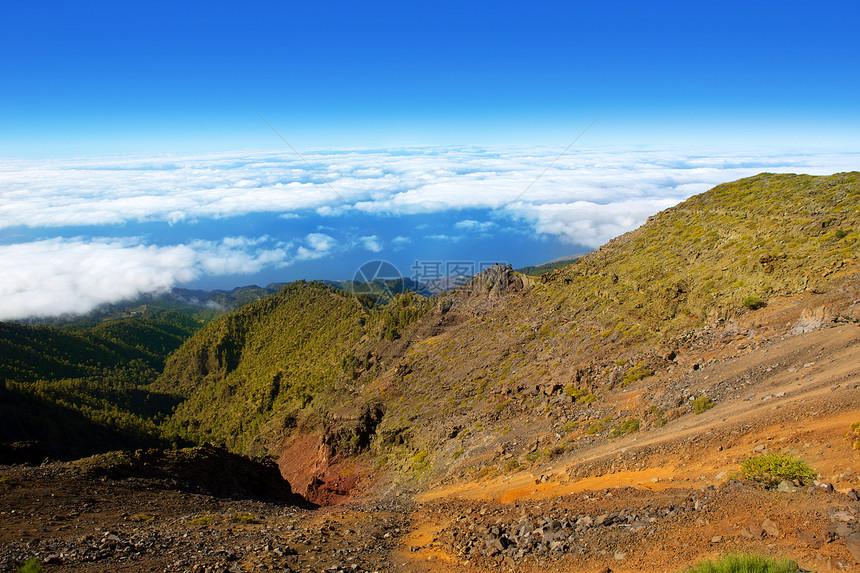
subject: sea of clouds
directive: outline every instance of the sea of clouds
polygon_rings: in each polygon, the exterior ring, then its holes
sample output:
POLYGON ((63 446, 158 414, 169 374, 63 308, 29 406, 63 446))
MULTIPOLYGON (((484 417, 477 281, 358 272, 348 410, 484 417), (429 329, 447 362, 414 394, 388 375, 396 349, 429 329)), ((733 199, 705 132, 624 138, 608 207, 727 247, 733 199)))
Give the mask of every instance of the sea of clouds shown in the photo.
POLYGON ((715 185, 764 171, 821 174, 857 169, 859 154, 740 151, 685 152, 635 148, 607 148, 572 151, 562 157, 555 148, 447 147, 439 148, 312 150, 300 156, 288 151, 172 156, 94 157, 41 160, 6 160, 0 168, 0 319, 87 312, 99 304, 164 290, 206 276, 250 274, 354 250, 366 253, 382 253, 427 240, 459 242, 476 233, 489 234, 515 231, 570 245, 573 252, 594 247, 643 223, 647 217, 715 185), (202 224, 261 214, 295 222, 311 216, 327 221, 325 227, 286 236, 232 234, 214 239, 197 236, 202 224), (443 216, 453 222, 446 228, 385 236, 379 221, 416 216, 443 216), (119 228, 158 223, 174 229, 168 242, 149 235, 117 236, 119 228), (365 223, 362 233, 338 234, 347 215, 354 224, 356 214, 365 223))

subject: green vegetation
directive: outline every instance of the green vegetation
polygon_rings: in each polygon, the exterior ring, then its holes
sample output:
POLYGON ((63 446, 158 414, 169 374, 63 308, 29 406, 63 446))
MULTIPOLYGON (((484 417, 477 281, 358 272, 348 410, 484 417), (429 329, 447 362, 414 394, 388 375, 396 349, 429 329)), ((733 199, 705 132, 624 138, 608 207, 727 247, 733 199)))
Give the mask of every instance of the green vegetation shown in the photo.
POLYGON ((707 396, 702 396, 695 399, 692 403, 695 414, 700 414, 713 407, 714 405, 711 399, 707 396))
POLYGON ((628 418, 612 430, 609 435, 610 438, 615 438, 639 431, 640 425, 640 421, 635 418, 628 418))
POLYGON ((651 218, 647 224, 559 270, 543 288, 550 304, 577 314, 578 322, 590 322, 607 337, 595 340, 597 350, 610 341, 645 341, 654 336, 668 336, 700 323, 706 316, 728 318, 751 292, 766 293, 769 298, 806 289, 813 289, 851 271, 860 252, 857 230, 860 220, 860 173, 854 172, 827 176, 787 175, 765 173, 715 187, 651 218))
POLYGON ((852 444, 852 448, 855 450, 860 450, 860 421, 851 424, 851 433, 848 434, 847 438, 852 444))
POLYGON ((427 451, 420 451, 415 454, 412 460, 412 467, 414 471, 418 472, 422 472, 426 471, 429 467, 428 455, 429 455, 427 451))
MULTIPOLYGON (((432 307, 432 300, 410 293, 399 295, 387 306, 372 310, 365 308, 349 293, 323 284, 300 281, 288 285, 275 295, 253 303, 208 324, 171 356, 154 388, 179 395, 183 400, 170 420, 164 423, 165 431, 192 442, 212 441, 225 443, 235 451, 256 454, 265 452, 264 441, 269 433, 280 431, 284 420, 307 427, 322 423, 331 408, 353 406, 357 411, 365 407, 365 402, 348 403, 357 379, 380 373, 378 354, 387 340, 399 337, 401 332, 432 307)), ((347 434, 333 440, 332 445, 356 453, 367 447, 369 438, 365 430, 354 431, 346 429, 347 434)), ((400 381, 410 376, 409 363, 403 363, 398 371, 400 381)))
POLYGON ((745 478, 762 484, 768 487, 774 487, 784 480, 793 481, 800 485, 807 485, 813 482, 817 473, 805 463, 788 456, 773 453, 749 458, 742 462, 740 467, 741 475, 745 478))
POLYGON ((564 390, 565 393, 573 398, 577 403, 586 404, 594 402, 596 400, 596 396, 595 396, 587 390, 577 388, 573 385, 568 385, 564 390))
POLYGON ((765 306, 765 304, 760 297, 751 295, 744 298, 742 303, 744 307, 748 308, 750 310, 756 310, 765 306))
POLYGON ((585 431, 586 434, 598 434, 604 432, 606 429, 608 424, 612 421, 612 417, 603 417, 598 420, 593 422, 589 426, 585 431))
POLYGON ((697 563, 694 567, 687 569, 687 573, 797 573, 799 569, 797 562, 786 558, 777 560, 757 554, 733 554, 714 560, 704 560, 697 563))
POLYGON ((178 401, 175 396, 151 389, 149 385, 155 381, 168 355, 199 328, 200 324, 180 312, 156 310, 128 318, 114 320, 87 327, 76 325, 74 331, 42 326, 34 327, 0 322, 0 410, 5 423, 0 426, 0 441, 40 440, 48 447, 51 455, 61 458, 79 457, 112 449, 150 447, 166 444, 174 438, 163 433, 160 424, 167 418, 178 401))
POLYGON ((205 515, 199 516, 191 519, 187 522, 191 525, 198 526, 210 526, 213 522, 213 517, 210 513, 205 515))
POLYGON ((563 443, 552 446, 546 448, 543 454, 546 459, 551 460, 565 453, 567 449, 567 445, 563 443))
POLYGON ((579 426, 579 422, 575 420, 570 420, 564 424, 563 429, 564 432, 570 432, 577 428, 579 426))
POLYGON ((37 557, 32 557, 26 561, 23 565, 17 568, 17 573, 41 573, 43 570, 42 566, 40 562, 37 557))
POLYGON ((515 270, 520 273, 531 276, 540 276, 557 269, 563 268, 573 263, 575 258, 559 260, 538 265, 528 266, 521 268, 515 270))
POLYGON ((242 512, 232 516, 231 521, 238 523, 252 524, 259 523, 256 517, 252 514, 248 512, 242 512))
POLYGON ((650 406, 646 414, 646 419, 649 420, 654 427, 662 427, 667 423, 663 416, 665 412, 663 409, 656 406, 650 406))
POLYGON ((637 381, 642 380, 655 374, 654 372, 647 364, 641 363, 628 370, 623 377, 621 383, 622 387, 625 387, 630 384, 637 381))

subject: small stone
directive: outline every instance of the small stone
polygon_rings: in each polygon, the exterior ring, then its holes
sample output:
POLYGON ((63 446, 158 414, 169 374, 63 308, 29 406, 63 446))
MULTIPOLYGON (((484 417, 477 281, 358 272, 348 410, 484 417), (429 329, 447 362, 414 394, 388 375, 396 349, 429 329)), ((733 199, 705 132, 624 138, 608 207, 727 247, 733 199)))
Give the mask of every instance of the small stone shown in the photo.
POLYGON ((839 521, 847 523, 855 520, 855 518, 852 514, 847 511, 842 510, 835 512, 831 515, 831 519, 835 521, 839 521))
POLYGON ((806 530, 797 532, 797 539, 808 546, 813 549, 820 549, 824 543, 824 539, 820 538, 810 531, 806 530))
POLYGON ((720 543, 722 540, 722 536, 718 535, 711 537, 711 543, 714 544, 720 543))
POLYGON ((767 518, 762 521, 761 527, 764 532, 771 537, 778 538, 780 535, 780 530, 774 522, 767 518))
POLYGON ((855 533, 846 538, 846 546, 850 554, 854 558, 855 562, 860 563, 860 534, 855 533))
POLYGON ((626 559, 627 557, 627 552, 618 551, 614 553, 614 559, 617 561, 622 561, 626 559))
POLYGON ((797 487, 789 480, 782 480, 777 487, 777 491, 785 493, 793 493, 797 491, 797 487))

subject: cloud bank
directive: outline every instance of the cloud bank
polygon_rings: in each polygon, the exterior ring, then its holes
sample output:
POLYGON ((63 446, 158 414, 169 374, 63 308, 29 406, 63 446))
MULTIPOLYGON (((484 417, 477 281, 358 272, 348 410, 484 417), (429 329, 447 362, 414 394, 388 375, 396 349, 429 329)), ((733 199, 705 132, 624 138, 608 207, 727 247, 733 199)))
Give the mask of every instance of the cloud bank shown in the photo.
POLYGON ((501 255, 514 235, 543 238, 577 248, 594 248, 642 223, 651 215, 718 184, 765 171, 825 174, 858 168, 860 155, 844 153, 700 152, 623 148, 576 150, 558 158, 559 148, 455 148, 320 150, 304 153, 313 170, 291 152, 255 152, 184 156, 156 156, 4 161, 0 166, 0 319, 87 311, 99 304, 160 290, 208 276, 251 274, 300 262, 319 261, 354 250, 360 257, 447 243, 463 245, 476 236, 494 236, 501 255), (282 223, 277 232, 286 236, 200 238, 200 227, 236 217, 268 215, 282 223), (175 244, 160 244, 157 238, 109 238, 131 224, 169 224, 175 244), (356 214, 385 232, 387 219, 414 216, 447 223, 415 225, 409 233, 401 226, 389 238, 363 227, 356 214), (324 226, 307 228, 310 218, 325 219, 324 226))
POLYGON ((335 246, 329 236, 307 236, 303 244, 274 243, 268 238, 229 237, 217 242, 197 240, 186 244, 162 246, 139 244, 133 239, 91 238, 58 238, 0 246, 0 276, 5 277, 0 284, 0 318, 8 320, 39 316, 86 313, 101 304, 117 302, 145 293, 162 292, 179 283, 186 283, 204 275, 211 276, 249 274, 271 266, 287 266, 295 260, 323 256, 335 246))

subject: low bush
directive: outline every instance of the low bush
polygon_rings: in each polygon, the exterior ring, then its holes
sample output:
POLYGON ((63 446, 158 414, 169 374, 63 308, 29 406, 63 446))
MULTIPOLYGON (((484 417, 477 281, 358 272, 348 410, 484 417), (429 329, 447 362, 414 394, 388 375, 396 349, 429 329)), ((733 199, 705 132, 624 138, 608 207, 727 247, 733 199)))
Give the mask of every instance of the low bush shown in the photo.
POLYGON ((637 432, 640 426, 640 421, 635 418, 629 418, 624 421, 613 429, 609 435, 610 439, 637 432))
POLYGON ((751 310, 756 310, 765 306, 764 301, 760 297, 751 295, 744 298, 743 301, 743 306, 751 310))
POLYGON ((42 566, 40 562, 36 557, 32 557, 25 562, 22 566, 17 568, 17 573, 41 573, 43 570, 42 566))
POLYGON ((762 484, 768 487, 773 487, 785 480, 793 481, 801 485, 807 485, 813 482, 817 473, 804 462, 795 459, 790 456, 771 453, 746 459, 741 464, 740 470, 743 477, 762 484))
POLYGON ((700 414, 714 406, 714 404, 710 398, 706 396, 701 397, 697 398, 693 401, 693 408, 695 413, 700 414))
POLYGON ((854 450, 860 450, 860 422, 855 422, 851 424, 851 433, 846 437, 849 441, 853 442, 852 446, 854 450))
POLYGON ((606 425, 611 421, 611 417, 604 417, 590 424, 588 428, 584 431, 588 434, 597 434, 602 432, 606 430, 606 425))
POLYGON ((566 422, 563 427, 563 431, 568 433, 572 431, 578 427, 579 426, 579 422, 575 420, 571 420, 571 421, 566 422))
POLYGON ((634 382, 644 379, 653 375, 654 371, 645 363, 640 363, 627 371, 623 377, 621 382, 622 388, 634 382))
POLYGON ((797 562, 786 558, 777 560, 758 554, 731 554, 715 560, 702 560, 684 573, 796 573, 800 570, 797 562))

